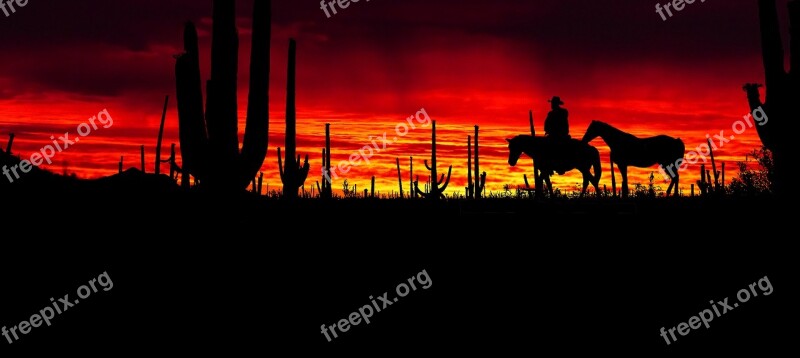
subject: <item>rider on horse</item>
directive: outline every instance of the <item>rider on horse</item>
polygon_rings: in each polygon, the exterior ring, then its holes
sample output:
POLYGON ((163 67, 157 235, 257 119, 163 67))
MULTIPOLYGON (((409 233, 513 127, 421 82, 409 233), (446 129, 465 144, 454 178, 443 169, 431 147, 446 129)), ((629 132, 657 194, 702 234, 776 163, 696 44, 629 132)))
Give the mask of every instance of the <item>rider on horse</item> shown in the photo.
POLYGON ((545 135, 555 141, 558 140, 565 140, 571 138, 569 135, 568 110, 559 106, 564 104, 558 96, 555 96, 547 102, 551 103, 551 110, 546 117, 544 127, 545 135))
MULTIPOLYGON (((557 156, 563 158, 570 147, 571 137, 569 134, 568 110, 560 106, 564 104, 557 95, 547 102, 551 103, 551 110, 546 117, 544 125, 545 135, 550 141, 550 146, 557 156)), ((558 170, 559 175, 563 175, 564 171, 558 170)))

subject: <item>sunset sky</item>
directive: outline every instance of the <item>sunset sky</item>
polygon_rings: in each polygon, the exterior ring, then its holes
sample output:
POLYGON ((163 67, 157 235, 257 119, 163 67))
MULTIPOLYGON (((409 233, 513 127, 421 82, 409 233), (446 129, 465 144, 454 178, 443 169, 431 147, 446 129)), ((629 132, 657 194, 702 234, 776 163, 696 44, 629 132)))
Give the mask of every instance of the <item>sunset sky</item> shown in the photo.
MULTIPOLYGON (((328 19, 316 0, 274 0, 273 5, 269 152, 262 168, 270 189, 279 189, 276 149, 283 146, 288 38, 298 39, 297 66, 298 153, 310 153, 311 167, 306 189, 319 180, 325 123, 331 123, 333 164, 346 159, 376 136, 395 137, 395 126, 422 108, 437 122, 439 173, 454 165, 448 193, 465 191, 467 158, 466 137, 480 124, 481 170, 488 173, 487 186, 490 191, 501 191, 504 184, 522 185, 524 173, 531 174, 530 160, 524 157, 516 167, 509 167, 506 138, 528 133, 528 111, 533 109, 537 132, 542 133, 550 96, 560 95, 570 113, 571 136, 580 138, 591 120, 598 119, 639 136, 666 134, 683 139, 688 151, 705 142, 706 134, 731 133, 731 125, 749 111, 742 84, 763 81, 756 0, 694 2, 665 22, 655 12, 655 1, 629 0, 539 0, 535 1, 361 0, 328 19)), ((178 144, 173 55, 182 52, 183 22, 194 20, 200 33, 202 77, 208 79, 210 62, 211 0, 79 0, 75 1, 33 0, 7 17, 0 11, 0 146, 4 149, 8 133, 15 132, 14 152, 25 158, 67 131, 74 134, 79 124, 106 108, 115 122, 108 129, 100 128, 55 157, 56 162, 42 167, 60 173, 64 168, 88 179, 116 173, 119 156, 125 156, 125 167, 139 166, 139 146, 145 144, 147 170, 152 173, 158 127, 165 94, 171 96, 161 156, 168 157, 170 143, 178 144)), ((334 182, 334 190, 340 190, 343 178, 363 189, 374 174, 380 192, 397 191, 396 157, 401 159, 404 190, 408 190, 408 159, 414 155, 414 171, 423 182, 428 177, 422 161, 430 156, 430 127, 418 127, 334 182)), ((240 133, 244 132, 252 1, 237 1, 240 42, 240 133)), ((761 144, 753 128, 715 152, 717 160, 727 162, 727 181, 736 176, 735 163, 761 144)), ((577 171, 552 178, 556 187, 573 191, 581 176, 577 171)), ((594 140, 604 162, 601 183, 611 187, 607 149, 601 139, 594 140)), ((681 185, 688 196, 689 184, 698 179, 699 163, 682 172, 681 185)), ((630 169, 630 183, 645 183, 654 167, 630 169)), ((785 0, 778 0, 785 44, 788 41, 785 0)))

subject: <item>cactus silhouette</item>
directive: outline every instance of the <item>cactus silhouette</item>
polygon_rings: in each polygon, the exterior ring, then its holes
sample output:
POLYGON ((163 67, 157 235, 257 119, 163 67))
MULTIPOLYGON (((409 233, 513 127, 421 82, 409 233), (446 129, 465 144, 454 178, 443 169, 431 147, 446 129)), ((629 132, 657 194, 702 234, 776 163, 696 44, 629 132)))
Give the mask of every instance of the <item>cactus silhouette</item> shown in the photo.
POLYGON ((278 147, 278 163, 280 172, 280 176, 284 186, 283 192, 284 198, 297 198, 297 191, 302 186, 306 179, 310 168, 307 154, 304 163, 300 166, 300 154, 295 159, 296 149, 296 114, 295 95, 296 83, 295 79, 296 69, 296 43, 294 39, 290 39, 287 81, 286 127, 285 134, 285 144, 286 148, 285 153, 285 168, 281 162, 281 151, 278 147))
POLYGON ((215 190, 240 190, 246 188, 263 163, 266 155, 268 143, 268 102, 271 25, 271 1, 254 1, 248 104, 244 137, 241 153, 239 149, 237 107, 238 38, 235 22, 235 1, 215 0, 213 4, 211 63, 211 76, 207 83, 207 99, 205 113, 203 107, 197 31, 193 23, 189 22, 185 25, 184 40, 184 53, 176 57, 176 86, 179 120, 179 132, 184 170, 195 177, 203 187, 215 190))
POLYGON ((414 181, 413 176, 414 178, 413 169, 413 156, 410 156, 409 167, 409 192, 410 190, 409 197, 412 198, 416 198, 416 192, 413 190, 414 186, 414 181))
POLYGON ((322 151, 322 184, 321 188, 318 181, 317 186, 320 194, 320 198, 327 199, 332 198, 332 180, 330 177, 331 170, 330 163, 331 159, 330 152, 331 152, 330 145, 330 123, 325 123, 325 147, 322 151))
POLYGON ((6 154, 11 155, 12 153, 12 148, 15 136, 14 132, 9 134, 9 139, 7 143, 6 152, 6 154))
POLYGON ((436 121, 432 121, 432 140, 431 165, 428 164, 428 160, 424 161, 426 167, 431 173, 430 179, 431 183, 427 194, 419 189, 417 182, 414 183, 417 194, 424 197, 435 200, 441 198, 445 198, 444 193, 450 181, 452 165, 449 167, 446 179, 446 181, 443 173, 437 180, 437 169, 436 146, 436 121))
POLYGON ((400 198, 404 198, 404 193, 402 187, 402 178, 401 174, 399 158, 396 158, 397 174, 398 178, 399 192, 400 198))
POLYGON ((784 68, 784 53, 781 37, 776 4, 776 0, 758 0, 762 49, 762 57, 765 74, 766 88, 765 101, 761 103, 758 84, 745 84, 744 89, 747 93, 748 103, 752 112, 761 107, 768 118, 767 123, 755 124, 756 129, 763 145, 772 152, 775 174, 773 184, 777 192, 784 191, 788 182, 787 172, 788 152, 786 147, 790 144, 786 137, 791 132, 788 127, 789 123, 800 115, 800 106, 795 101, 800 95, 800 2, 793 0, 788 3, 790 25, 790 73, 784 68))
MULTIPOLYGON (((474 172, 475 180, 473 184, 472 179, 472 173, 468 172, 468 183, 467 192, 468 196, 474 194, 474 199, 480 199, 485 187, 486 171, 480 174, 479 159, 479 126, 475 125, 474 140, 474 154, 470 146, 470 138, 468 135, 468 145, 469 157, 471 160, 474 156, 474 172)), ((470 165, 470 160, 468 160, 468 168, 470 165)))
POLYGON ((474 194, 474 183, 472 179, 472 157, 473 153, 471 143, 471 136, 468 135, 467 138, 468 157, 467 168, 467 186, 465 187, 466 199, 472 199, 474 194))

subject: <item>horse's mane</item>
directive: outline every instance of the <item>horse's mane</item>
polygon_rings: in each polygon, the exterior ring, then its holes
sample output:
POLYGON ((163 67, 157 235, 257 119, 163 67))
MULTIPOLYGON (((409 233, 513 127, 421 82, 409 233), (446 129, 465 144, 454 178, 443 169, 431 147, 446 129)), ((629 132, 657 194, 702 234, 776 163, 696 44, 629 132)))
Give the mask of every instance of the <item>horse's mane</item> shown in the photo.
POLYGON ((517 135, 510 140, 517 142, 522 141, 529 141, 535 138, 540 138, 538 137, 529 135, 521 134, 522 135, 517 135))
POLYGON ((620 136, 626 136, 630 138, 637 139, 638 139, 638 137, 630 133, 621 130, 607 123, 601 121, 595 120, 593 122, 599 125, 607 128, 612 131, 616 134, 620 136))

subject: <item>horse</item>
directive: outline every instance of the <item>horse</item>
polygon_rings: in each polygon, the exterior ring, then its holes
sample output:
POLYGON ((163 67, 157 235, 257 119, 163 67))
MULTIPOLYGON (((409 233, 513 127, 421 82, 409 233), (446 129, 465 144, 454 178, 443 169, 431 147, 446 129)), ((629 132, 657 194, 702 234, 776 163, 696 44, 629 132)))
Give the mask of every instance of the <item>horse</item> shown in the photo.
POLYGON ((589 183, 592 183, 598 196, 600 195, 598 184, 601 174, 600 156, 598 150, 593 146, 571 138, 565 145, 554 146, 551 139, 544 137, 539 137, 527 135, 519 135, 511 139, 506 139, 509 144, 509 157, 508 162, 510 166, 515 166, 522 152, 534 159, 538 169, 542 174, 552 196, 552 187, 548 179, 554 171, 561 173, 575 169, 579 170, 583 176, 582 198, 585 194, 589 183), (571 149, 558 153, 553 149, 557 147, 567 148, 571 149), (594 176, 589 170, 594 167, 594 176))
POLYGON ((612 163, 616 163, 622 176, 622 196, 628 196, 627 173, 627 167, 630 166, 647 168, 657 163, 671 179, 667 192, 668 197, 673 187, 675 196, 679 196, 679 168, 683 161, 685 149, 685 145, 681 139, 663 135, 644 138, 639 138, 600 121, 592 121, 581 141, 587 144, 599 136, 603 139, 610 149, 610 155, 612 163))

